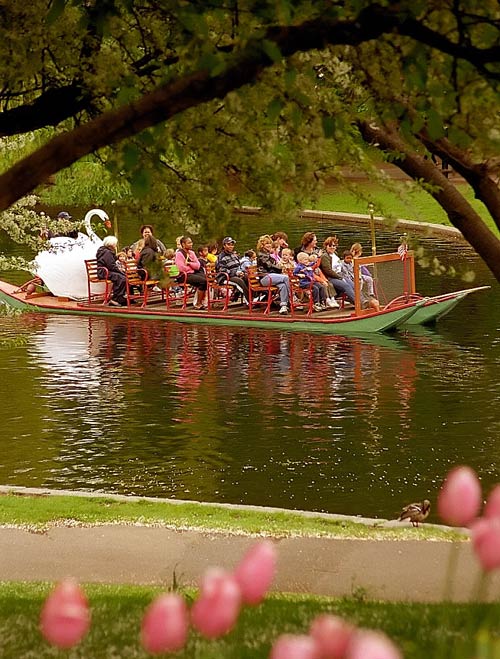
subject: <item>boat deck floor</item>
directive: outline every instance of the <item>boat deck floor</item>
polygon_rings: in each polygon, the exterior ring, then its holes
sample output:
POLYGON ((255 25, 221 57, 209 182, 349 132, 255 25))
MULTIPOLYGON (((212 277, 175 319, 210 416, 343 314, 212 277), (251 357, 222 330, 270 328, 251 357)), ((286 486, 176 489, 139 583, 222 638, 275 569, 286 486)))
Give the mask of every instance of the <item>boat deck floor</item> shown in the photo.
POLYGON ((296 310, 288 314, 280 314, 278 308, 272 307, 270 312, 266 314, 263 306, 254 307, 251 313, 246 305, 239 303, 231 303, 225 311, 220 304, 209 309, 197 310, 189 303, 183 311, 181 304, 171 304, 169 309, 165 303, 158 299, 149 301, 145 307, 140 304, 133 305, 129 307, 111 307, 98 303, 91 304, 85 303, 77 303, 78 307, 89 309, 100 309, 126 311, 132 315, 148 313, 152 313, 164 316, 180 316, 188 315, 213 317, 218 316, 229 318, 246 317, 268 319, 284 320, 288 318, 296 320, 323 320, 327 318, 332 319, 351 316, 354 310, 353 305, 347 304, 344 309, 326 309, 320 312, 312 312, 308 317, 306 305, 303 310, 296 310))
POLYGON ((270 312, 266 314, 263 305, 257 306, 250 312, 246 305, 239 303, 231 303, 224 312, 221 305, 216 305, 210 309, 196 310, 190 302, 183 311, 181 302, 170 303, 170 309, 159 295, 150 297, 147 305, 143 306, 140 301, 128 307, 117 307, 104 304, 100 301, 77 301, 59 297, 46 293, 36 293, 28 296, 15 287, 10 287, 10 295, 38 308, 50 310, 93 312, 110 314, 115 313, 122 315, 125 313, 130 316, 157 315, 161 317, 197 316, 202 317, 220 317, 235 319, 239 317, 249 319, 278 320, 282 321, 291 320, 324 321, 350 317, 354 311, 353 305, 346 303, 343 309, 327 309, 307 315, 307 305, 301 310, 295 310, 287 315, 281 314, 276 307, 272 307, 270 312))

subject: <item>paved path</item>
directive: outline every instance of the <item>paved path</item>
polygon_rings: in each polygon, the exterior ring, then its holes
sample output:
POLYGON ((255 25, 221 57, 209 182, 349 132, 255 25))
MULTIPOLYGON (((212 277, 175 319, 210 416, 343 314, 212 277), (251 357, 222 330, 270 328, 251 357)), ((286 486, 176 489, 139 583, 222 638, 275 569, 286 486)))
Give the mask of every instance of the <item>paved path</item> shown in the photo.
MULTIPOLYGON (((163 528, 108 525, 95 527, 55 527, 44 533, 35 533, 16 528, 0 528, 0 580, 56 580, 70 575, 83 582, 171 585, 174 573, 182 585, 196 584, 206 567, 218 565, 231 569, 255 539, 247 536, 233 536, 195 531, 176 531, 163 528)), ((447 561, 452 547, 452 543, 431 541, 376 541, 323 538, 287 538, 275 540, 279 554, 278 572, 274 587, 278 591, 337 596, 364 594, 371 599, 418 601, 437 601, 442 599, 447 561)), ((469 599, 478 575, 477 563, 472 555, 469 541, 456 544, 458 552, 457 577, 454 584, 453 599, 465 601, 469 599)), ((500 580, 496 579, 492 593, 499 593, 500 580)))
MULTIPOLYGON (((193 530, 174 530, 161 527, 117 524, 94 526, 50 526, 47 531, 37 532, 17 527, 0 527, 0 581, 52 581, 71 576, 83 583, 144 584, 170 586, 175 578, 181 585, 196 585, 207 567, 218 566, 233 569, 247 549, 257 541, 257 537, 193 530)), ((284 592, 307 593, 336 597, 364 594, 367 598, 400 601, 441 601, 445 590, 445 578, 450 553, 456 550, 457 566, 450 597, 457 601, 468 601, 473 594, 479 577, 478 565, 468 541, 454 543, 434 540, 377 540, 301 537, 273 538, 278 550, 278 568, 273 590, 284 592)), ((55 495, 101 497, 104 493, 94 493, 0 486, 0 494, 14 492, 20 495, 49 496, 55 495)), ((293 511, 299 515, 350 521, 373 526, 393 526, 402 524, 397 522, 302 511, 293 511)), ((105 495, 119 501, 167 501, 171 504, 182 506, 184 501, 118 495, 105 495)), ((264 511, 275 513, 284 510, 265 507, 219 504, 220 508, 264 511)), ((500 574, 493 577, 489 590, 492 598, 500 592, 500 574)))

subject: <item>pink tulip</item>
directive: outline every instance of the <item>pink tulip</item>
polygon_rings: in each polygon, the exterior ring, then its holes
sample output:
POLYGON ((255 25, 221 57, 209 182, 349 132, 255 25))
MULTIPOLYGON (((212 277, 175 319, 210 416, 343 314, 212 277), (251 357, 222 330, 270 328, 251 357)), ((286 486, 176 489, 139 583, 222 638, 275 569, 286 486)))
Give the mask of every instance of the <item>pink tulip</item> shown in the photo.
POLYGON ((252 546, 243 558, 237 567, 234 573, 235 578, 240 588, 244 604, 255 605, 261 602, 265 595, 275 575, 277 558, 276 550, 272 542, 268 540, 264 540, 252 546))
POLYGON ((476 521, 471 528, 473 548, 479 561, 484 571, 488 572, 499 567, 500 567, 500 518, 495 518, 489 519, 483 518, 476 521))
POLYGON ((142 645, 148 653, 157 653, 176 652, 184 647, 187 639, 189 622, 187 607, 183 598, 176 594, 162 594, 153 601, 146 611, 142 622, 141 633, 142 645))
POLYGON ((205 574, 202 584, 200 596, 194 604, 191 611, 191 619, 194 626, 200 633, 209 638, 216 638, 229 632, 236 623, 241 608, 241 594, 240 589, 234 577, 223 570, 218 568, 213 568, 205 574))
POLYGON ((270 659, 317 659, 318 655, 318 649, 315 640, 309 636, 303 635, 284 634, 277 639, 272 648, 270 655, 270 659))
POLYGON ((69 648, 79 643, 88 631, 90 624, 90 613, 87 600, 83 592, 75 581, 71 579, 67 579, 58 584, 46 599, 41 612, 40 623, 42 634, 48 642, 60 648, 69 648))
POLYGON ((448 475, 444 483, 438 496, 438 510, 439 514, 444 521, 455 526, 465 526, 471 523, 478 515, 481 505, 481 487, 475 472, 470 468, 466 466, 461 466, 452 470, 448 475))
POLYGON ((323 614, 315 618, 312 623, 310 629, 310 635, 315 640, 319 650, 318 659, 340 659, 345 656, 347 649, 355 630, 353 626, 339 617, 327 614, 323 614))
POLYGON ((402 659, 402 655, 400 651, 389 638, 382 633, 369 630, 360 630, 354 634, 346 655, 346 659, 402 659))
POLYGON ((500 518, 500 486, 498 483, 493 489, 490 494, 487 500, 484 510, 484 517, 491 518, 497 517, 500 518))

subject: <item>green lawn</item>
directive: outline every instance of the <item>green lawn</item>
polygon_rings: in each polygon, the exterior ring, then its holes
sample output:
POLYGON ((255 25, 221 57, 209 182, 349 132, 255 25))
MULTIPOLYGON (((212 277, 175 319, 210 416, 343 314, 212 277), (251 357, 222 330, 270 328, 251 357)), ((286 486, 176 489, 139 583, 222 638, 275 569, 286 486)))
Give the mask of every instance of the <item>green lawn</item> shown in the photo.
MULTIPOLYGON (((180 658, 224 658, 267 657, 274 640, 282 633, 306 633, 312 619, 321 612, 335 613, 358 625, 383 630, 402 648, 406 658, 496 656, 474 652, 469 644, 486 619, 500 621, 500 605, 405 604, 369 601, 361 588, 349 598, 338 599, 301 595, 274 594, 258 607, 244 609, 236 628, 224 640, 208 641, 191 631, 185 651, 174 655, 180 658)), ((73 519, 86 524, 115 522, 162 524, 177 528, 196 528, 223 530, 230 533, 254 533, 286 536, 293 534, 380 538, 465 539, 463 535, 433 527, 386 529, 346 521, 304 516, 294 513, 236 509, 192 503, 173 504, 159 501, 121 501, 110 497, 62 496, 28 496, 16 494, 0 495, 0 524, 23 525, 38 531, 55 523, 60 524, 73 519)), ((93 621, 89 635, 76 649, 64 653, 51 648, 39 634, 38 621, 42 603, 54 584, 40 583, 0 583, 0 658, 5 659, 59 657, 113 658, 146 657, 139 643, 140 623, 144 610, 160 590, 156 587, 88 585, 85 589, 91 608, 93 621)), ((196 592, 185 588, 181 576, 173 575, 163 589, 179 588, 190 604, 196 592)))
MULTIPOLYGON (((186 649, 174 656, 181 658, 247 658, 267 657, 273 641, 282 633, 306 633, 311 620, 320 613, 328 612, 341 616, 361 626, 382 629, 401 647, 407 659, 415 658, 446 657, 453 658, 474 656, 469 644, 486 618, 496 621, 500 620, 500 605, 438 605, 385 603, 365 601, 362 597, 338 600, 306 596, 269 596, 259 607, 244 610, 235 629, 222 640, 208 641, 191 631, 186 649)), ((91 585, 85 588, 92 612, 92 623, 90 633, 79 646, 70 652, 57 651, 45 642, 38 631, 38 620, 43 601, 52 586, 47 584, 4 584, 0 585, 0 656, 4 659, 59 657, 112 658, 139 658, 148 656, 141 648, 139 640, 140 622, 145 608, 159 591, 159 588, 91 585)), ((194 593, 190 591, 184 593, 188 601, 192 600, 194 593)), ((487 658, 499 655, 475 654, 487 658)))
MULTIPOLYGON (((406 219, 414 221, 435 223, 451 226, 446 214, 430 194, 412 184, 395 180, 391 183, 392 191, 384 188, 378 184, 368 181, 350 183, 352 190, 342 186, 332 186, 325 191, 318 202, 311 207, 320 210, 368 214, 368 204, 371 200, 375 207, 375 215, 381 215, 390 219, 406 219)), ((473 191, 469 186, 463 183, 457 183, 458 189, 480 215, 487 225, 496 235, 500 234, 491 217, 481 202, 475 199, 473 191)))
POLYGON ((382 528, 376 522, 372 525, 358 523, 342 518, 323 517, 310 514, 306 516, 299 513, 238 508, 187 502, 172 503, 152 500, 127 501, 104 497, 68 496, 29 496, 14 494, 0 494, 0 524, 26 525, 40 530, 52 523, 73 520, 86 524, 113 522, 136 523, 162 525, 175 528, 207 529, 232 533, 267 534, 276 537, 298 535, 391 539, 395 538, 465 540, 465 536, 445 528, 421 526, 417 528, 410 528, 405 525, 394 528, 382 528))

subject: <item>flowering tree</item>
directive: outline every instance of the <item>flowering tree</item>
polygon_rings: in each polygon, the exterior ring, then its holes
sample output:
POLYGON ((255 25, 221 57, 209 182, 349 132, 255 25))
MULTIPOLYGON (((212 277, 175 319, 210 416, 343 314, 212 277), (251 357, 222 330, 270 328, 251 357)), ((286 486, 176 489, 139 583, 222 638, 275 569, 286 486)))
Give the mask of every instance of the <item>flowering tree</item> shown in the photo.
POLYGON ((187 209, 194 214, 230 212, 235 200, 226 182, 235 177, 240 189, 253 191, 266 208, 283 207, 283 181, 294 182, 297 204, 345 162, 368 166, 360 139, 376 147, 429 190, 500 280, 500 243, 428 156, 444 157, 469 181, 499 227, 500 205, 496 181, 498 142, 494 113, 498 103, 499 19, 495 0, 474 0, 388 3, 362 2, 222 2, 143 2, 139 11, 129 0, 85 4, 74 0, 53 0, 48 7, 40 0, 24 5, 7 0, 1 17, 11 28, 0 48, 4 72, 0 121, 0 138, 40 131, 42 146, 28 154, 20 149, 0 179, 0 210, 6 209, 53 174, 90 154, 99 153, 115 176, 127 176, 135 192, 165 194, 173 211, 187 209), (42 133, 50 126, 57 134, 42 133), (318 84, 320 74, 329 84, 318 84))

